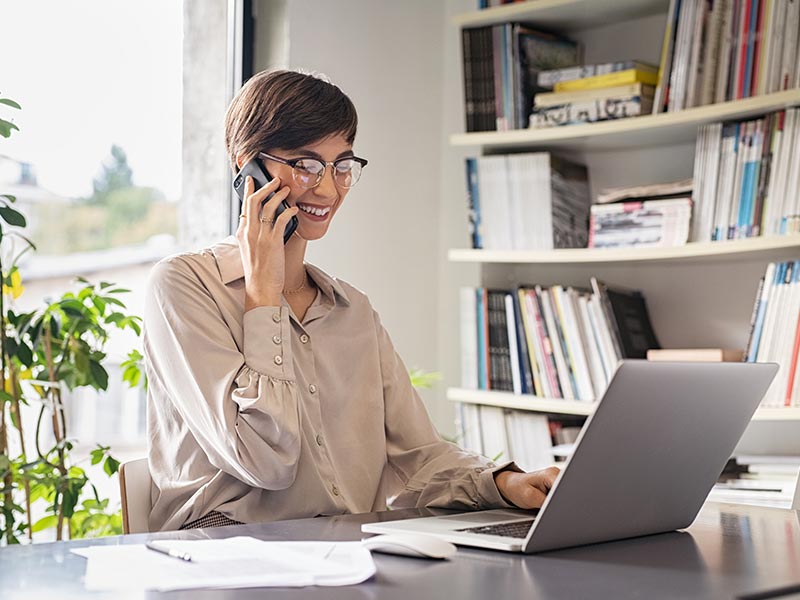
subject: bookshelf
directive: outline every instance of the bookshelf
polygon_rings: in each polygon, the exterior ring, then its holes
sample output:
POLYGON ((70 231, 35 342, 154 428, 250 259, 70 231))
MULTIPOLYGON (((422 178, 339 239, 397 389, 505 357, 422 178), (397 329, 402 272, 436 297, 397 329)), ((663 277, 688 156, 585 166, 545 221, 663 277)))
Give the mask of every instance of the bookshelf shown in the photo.
POLYGON ((667 144, 694 143, 699 126, 724 120, 744 118, 800 104, 800 89, 793 89, 760 96, 686 109, 675 113, 665 113, 579 125, 534 129, 452 134, 449 142, 455 146, 480 146, 488 151, 500 151, 527 148, 535 146, 563 150, 590 151, 648 147, 667 144))
MULTIPOLYGON (((758 282, 768 262, 800 258, 800 234, 692 244, 674 248, 618 249, 569 249, 546 251, 477 250, 453 245, 446 251, 451 270, 470 274, 476 285, 505 289, 525 284, 585 286, 592 274, 612 285, 639 288, 645 293, 655 328, 664 347, 744 347, 749 333, 749 321, 758 282)), ((600 188, 679 180, 692 176, 696 137, 701 126, 727 120, 742 119, 800 105, 800 88, 671 112, 588 124, 546 128, 449 134, 449 144, 460 157, 526 151, 549 151, 587 165, 593 197, 600 188)), ((585 45, 585 63, 608 62, 635 58, 658 65, 669 0, 534 0, 458 14, 451 21, 459 28, 484 26, 512 21, 526 21, 567 35, 585 45)), ((452 386, 445 392, 448 402, 489 406, 552 415, 589 416, 595 404, 452 386)), ((759 408, 750 427, 766 433, 750 437, 764 440, 774 431, 784 432, 800 423, 800 408, 759 408)), ((459 190, 461 202, 466 195, 463 168, 457 181, 451 173, 451 185, 459 190)), ((749 453, 758 453, 759 448, 748 447, 749 453)))
POLYGON ((743 257, 768 261, 785 256, 787 250, 800 252, 800 234, 782 236, 760 237, 726 241, 703 243, 690 243, 684 246, 665 248, 641 248, 632 253, 630 249, 560 249, 548 251, 514 251, 462 249, 450 249, 447 258, 452 262, 483 263, 564 264, 609 263, 623 265, 628 263, 651 262, 685 263, 690 261, 717 262, 733 261, 743 257))
MULTIPOLYGON (((447 399, 453 402, 484 405, 556 415, 566 415, 589 416, 593 411, 596 403, 543 398, 527 395, 520 395, 504 392, 450 388, 447 394, 447 399)), ((753 418, 754 421, 800 421, 800 408, 758 408, 753 418)))
POLYGON ((454 17, 453 22, 460 27, 473 27, 513 21, 534 21, 541 26, 567 32, 573 32, 614 23, 620 20, 663 13, 667 10, 669 0, 536 0, 527 2, 520 2, 461 14, 454 17))

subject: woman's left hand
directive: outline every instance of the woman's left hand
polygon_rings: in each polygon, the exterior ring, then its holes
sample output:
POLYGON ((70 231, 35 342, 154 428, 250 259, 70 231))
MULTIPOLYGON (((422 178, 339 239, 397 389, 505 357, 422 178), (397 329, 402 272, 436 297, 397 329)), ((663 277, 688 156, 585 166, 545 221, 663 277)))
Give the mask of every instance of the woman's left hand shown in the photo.
POLYGON ((558 467, 550 467, 545 469, 529 473, 523 473, 511 471, 501 471, 495 475, 495 482, 499 491, 506 500, 520 508, 526 509, 539 508, 543 504, 547 494, 553 485, 560 471, 558 467))

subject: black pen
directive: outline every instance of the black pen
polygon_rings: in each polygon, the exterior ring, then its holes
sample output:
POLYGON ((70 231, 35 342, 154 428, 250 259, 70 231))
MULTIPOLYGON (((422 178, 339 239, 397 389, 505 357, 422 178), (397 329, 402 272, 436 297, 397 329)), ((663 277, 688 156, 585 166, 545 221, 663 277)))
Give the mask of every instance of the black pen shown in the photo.
POLYGON ((162 548, 151 543, 145 543, 145 547, 150 550, 163 554, 188 562, 192 561, 191 555, 189 553, 178 551, 180 550, 162 548))

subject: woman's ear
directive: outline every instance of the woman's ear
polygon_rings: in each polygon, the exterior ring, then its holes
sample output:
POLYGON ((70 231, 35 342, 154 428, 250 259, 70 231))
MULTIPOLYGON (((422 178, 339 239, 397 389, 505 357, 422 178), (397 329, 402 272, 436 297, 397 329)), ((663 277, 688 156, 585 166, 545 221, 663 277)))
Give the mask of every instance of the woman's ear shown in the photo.
POLYGON ((239 171, 242 167, 244 163, 244 157, 243 153, 238 153, 236 156, 236 163, 239 171))

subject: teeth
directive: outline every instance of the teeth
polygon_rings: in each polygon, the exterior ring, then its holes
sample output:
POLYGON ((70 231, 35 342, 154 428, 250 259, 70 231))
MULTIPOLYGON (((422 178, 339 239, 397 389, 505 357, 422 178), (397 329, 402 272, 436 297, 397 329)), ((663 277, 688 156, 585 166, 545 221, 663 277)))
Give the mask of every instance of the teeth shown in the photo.
POLYGON ((330 210, 330 206, 323 209, 315 208, 300 204, 297 204, 298 208, 308 213, 313 214, 317 216, 325 216, 330 210))

